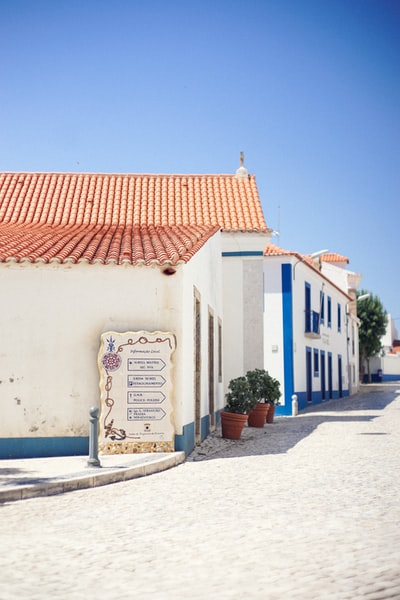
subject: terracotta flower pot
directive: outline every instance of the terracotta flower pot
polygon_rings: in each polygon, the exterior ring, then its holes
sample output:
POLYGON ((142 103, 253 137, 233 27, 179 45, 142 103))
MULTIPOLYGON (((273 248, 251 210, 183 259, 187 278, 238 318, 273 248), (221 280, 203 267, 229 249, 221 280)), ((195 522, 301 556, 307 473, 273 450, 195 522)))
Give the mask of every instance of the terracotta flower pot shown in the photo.
POLYGON ((275 405, 270 405, 269 408, 268 412, 266 416, 266 422, 269 423, 273 423, 275 410, 275 405))
POLYGON ((258 403, 254 409, 249 413, 248 420, 248 425, 251 427, 256 427, 260 428, 264 427, 266 420, 270 407, 270 405, 266 403, 258 403))
POLYGON ((239 440, 241 436, 242 431, 246 422, 248 418, 248 414, 243 414, 233 413, 226 411, 221 411, 220 413, 221 419, 222 437, 229 439, 235 440, 239 440))

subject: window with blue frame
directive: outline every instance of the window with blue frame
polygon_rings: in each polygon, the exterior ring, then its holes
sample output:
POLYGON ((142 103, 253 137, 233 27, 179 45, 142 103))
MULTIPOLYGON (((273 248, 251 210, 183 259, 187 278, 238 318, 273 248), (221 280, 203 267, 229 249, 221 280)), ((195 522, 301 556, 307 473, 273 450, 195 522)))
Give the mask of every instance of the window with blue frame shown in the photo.
POLYGON ((328 327, 332 327, 332 301, 330 296, 328 296, 327 299, 327 318, 328 324, 327 322, 328 327))
POLYGON ((337 316, 338 322, 338 332, 341 332, 341 306, 342 305, 338 304, 337 316))
POLYGON ((311 317, 312 319, 311 312, 311 287, 309 283, 305 282, 305 332, 310 332, 311 330, 311 317))
POLYGON ((319 354, 318 349, 314 349, 313 351, 314 359, 314 376, 317 377, 319 376, 319 354))
POLYGON ((324 292, 321 291, 320 294, 320 323, 323 324, 324 324, 325 320, 325 296, 324 292))

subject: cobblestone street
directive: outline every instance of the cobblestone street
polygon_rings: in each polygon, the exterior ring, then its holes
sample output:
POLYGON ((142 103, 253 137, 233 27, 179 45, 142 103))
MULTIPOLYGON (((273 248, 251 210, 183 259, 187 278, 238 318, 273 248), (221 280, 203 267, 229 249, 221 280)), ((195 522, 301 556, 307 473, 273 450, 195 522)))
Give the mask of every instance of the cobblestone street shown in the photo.
POLYGON ((222 440, 218 432, 205 441, 183 464, 161 473, 122 483, 60 495, 24 500, 0 506, 1 521, 0 600, 139 599, 167 600, 200 599, 327 600, 400 599, 400 385, 379 385, 365 386, 359 395, 308 408, 295 418, 280 418, 263 429, 246 428, 241 442, 222 440))

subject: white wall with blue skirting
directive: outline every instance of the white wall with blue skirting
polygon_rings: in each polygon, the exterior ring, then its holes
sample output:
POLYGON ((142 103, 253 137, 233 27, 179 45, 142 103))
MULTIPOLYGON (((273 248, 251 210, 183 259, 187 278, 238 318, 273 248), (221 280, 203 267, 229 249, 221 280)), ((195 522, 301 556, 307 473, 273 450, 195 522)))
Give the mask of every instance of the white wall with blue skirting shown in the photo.
MULTIPOLYGON (((195 446, 195 431, 194 422, 187 424, 183 427, 183 435, 175 435, 175 451, 184 451, 186 455, 190 454, 193 450, 195 446)), ((210 434, 210 415, 206 415, 201 418, 201 442, 210 434)), ((218 426, 220 422, 220 411, 215 412, 215 418, 216 426, 218 426)))
POLYGON ((186 455, 190 454, 194 448, 195 442, 195 431, 194 422, 192 422, 183 426, 183 434, 179 435, 175 435, 175 451, 184 451, 186 455))
POLYGON ((0 459, 13 459, 62 456, 84 456, 89 454, 89 437, 34 437, 32 438, 0 438, 0 459))
MULTIPOLYGON (((296 393, 299 411, 310 405, 351 395, 349 374, 354 372, 353 366, 357 360, 354 350, 357 339, 353 321, 348 322, 350 296, 321 274, 318 269, 304 262, 300 256, 279 255, 266 258, 264 268, 264 292, 265 296, 264 319, 264 368, 281 383, 281 403, 276 409, 276 415, 288 416, 292 415, 292 396, 296 393)), ((357 382, 350 381, 356 389, 357 382)))

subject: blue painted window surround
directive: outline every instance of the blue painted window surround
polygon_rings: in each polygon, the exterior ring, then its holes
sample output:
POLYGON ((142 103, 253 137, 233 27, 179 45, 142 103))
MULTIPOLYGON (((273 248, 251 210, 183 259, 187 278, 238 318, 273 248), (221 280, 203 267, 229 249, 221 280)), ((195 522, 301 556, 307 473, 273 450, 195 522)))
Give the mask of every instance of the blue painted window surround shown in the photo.
POLYGON ((319 376, 319 353, 318 349, 314 349, 313 351, 314 357, 314 376, 317 377, 319 376))
POLYGON ((338 309, 337 313, 338 321, 338 332, 342 331, 341 330, 341 306, 342 305, 338 304, 338 309))
POLYGON ((321 291, 320 294, 320 320, 321 324, 324 324, 325 318, 325 296, 324 292, 321 291))
POLYGON ((328 323, 328 327, 332 327, 332 303, 331 298, 329 295, 327 298, 327 313, 328 311, 327 317, 328 323))
POLYGON ((310 333, 311 329, 311 322, 312 317, 311 312, 311 287, 309 283, 305 282, 305 331, 310 333))

